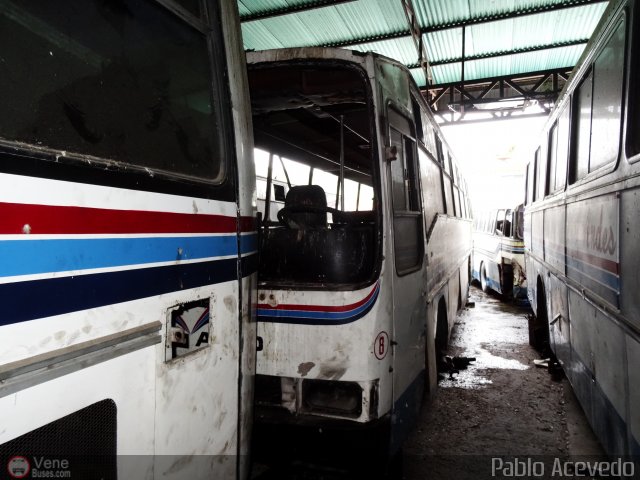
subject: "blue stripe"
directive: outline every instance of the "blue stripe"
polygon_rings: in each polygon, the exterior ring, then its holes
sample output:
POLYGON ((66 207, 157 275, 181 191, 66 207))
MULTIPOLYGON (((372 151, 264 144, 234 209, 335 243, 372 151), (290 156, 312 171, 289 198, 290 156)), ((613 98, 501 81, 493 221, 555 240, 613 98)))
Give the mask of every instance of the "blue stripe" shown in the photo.
POLYGON ((592 280, 618 293, 619 293, 619 277, 612 273, 586 263, 583 261, 567 255, 567 267, 575 272, 592 280))
POLYGON ((377 299, 380 287, 378 285, 373 296, 363 305, 353 310, 342 312, 321 312, 290 310, 262 309, 257 309, 258 320, 264 322, 286 323, 309 324, 315 325, 330 324, 338 325, 349 323, 361 318, 369 312, 377 299))
POLYGON ((251 234, 249 235, 244 235, 240 236, 240 242, 241 254, 245 254, 257 251, 258 247, 257 234, 251 234))
MULTIPOLYGON (((236 280, 238 276, 238 258, 222 260, 94 274, 83 275, 4 284, 0 284, 0 297, 2 301, 3 311, 0 317, 0 326, 19 322, 114 304, 193 288, 236 280)), ((241 271, 248 275, 255 271, 257 255, 251 255, 241 260, 241 271)))
MULTIPOLYGON (((236 235, 210 237, 178 237, 79 239, 16 240, 0 241, 0 256, 3 260, 0 269, 0 277, 100 268, 105 268, 149 263, 199 259, 220 256, 238 255, 236 235)), ((255 245, 255 238, 242 243, 244 251, 249 252, 251 246, 255 245)))

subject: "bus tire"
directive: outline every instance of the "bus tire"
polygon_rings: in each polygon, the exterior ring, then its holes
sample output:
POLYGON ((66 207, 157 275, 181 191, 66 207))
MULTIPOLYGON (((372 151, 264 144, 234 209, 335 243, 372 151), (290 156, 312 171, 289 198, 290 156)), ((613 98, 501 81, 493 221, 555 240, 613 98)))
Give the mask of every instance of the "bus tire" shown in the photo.
POLYGON ((543 282, 538 278, 536 293, 536 315, 529 315, 529 344, 545 356, 549 353, 550 346, 549 326, 547 308, 546 295, 543 282))
POLYGON ((481 288, 483 292, 487 293, 489 290, 486 274, 486 270, 483 262, 480 267, 480 280, 481 288))

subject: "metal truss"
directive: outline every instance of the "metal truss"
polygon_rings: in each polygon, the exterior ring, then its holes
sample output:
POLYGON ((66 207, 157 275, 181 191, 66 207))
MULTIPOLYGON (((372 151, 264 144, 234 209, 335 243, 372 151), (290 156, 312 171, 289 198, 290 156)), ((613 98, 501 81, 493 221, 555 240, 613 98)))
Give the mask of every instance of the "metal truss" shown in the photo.
POLYGON ((441 122, 446 124, 462 122, 466 123, 509 119, 518 117, 548 115, 567 81, 572 68, 560 69, 474 80, 462 83, 443 84, 431 86, 421 91, 430 105, 434 114, 441 122), (536 103, 543 110, 532 114, 524 112, 525 108, 536 103), (477 113, 485 113, 484 118, 478 119, 477 113))

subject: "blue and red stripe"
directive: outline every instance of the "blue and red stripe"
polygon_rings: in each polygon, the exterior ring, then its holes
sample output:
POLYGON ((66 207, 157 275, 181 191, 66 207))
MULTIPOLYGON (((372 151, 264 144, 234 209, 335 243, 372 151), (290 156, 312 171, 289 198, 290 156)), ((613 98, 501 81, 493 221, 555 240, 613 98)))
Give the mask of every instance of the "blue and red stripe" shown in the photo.
POLYGON ((257 238, 254 219, 217 215, 115 210, 78 207, 31 205, 0 203, 3 220, 0 226, 0 296, 3 300, 3 314, 0 318, 0 325, 4 325, 149 297, 238 279, 238 272, 245 276, 255 272, 257 267, 257 238), (25 224, 30 225, 32 234, 51 235, 55 238, 43 238, 37 235, 21 234, 25 224), (239 229, 247 233, 238 238, 239 229), (2 241, 2 234, 12 236, 2 241), (88 235, 101 235, 94 239, 88 235), (112 239, 108 235, 120 235, 112 239))
POLYGON ((373 288, 364 298, 357 302, 347 305, 340 306, 324 305, 315 305, 283 304, 274 307, 268 304, 259 304, 257 310, 258 320, 263 322, 286 323, 321 325, 339 325, 353 322, 361 318, 369 312, 375 303, 379 293, 380 285, 377 281, 373 288))

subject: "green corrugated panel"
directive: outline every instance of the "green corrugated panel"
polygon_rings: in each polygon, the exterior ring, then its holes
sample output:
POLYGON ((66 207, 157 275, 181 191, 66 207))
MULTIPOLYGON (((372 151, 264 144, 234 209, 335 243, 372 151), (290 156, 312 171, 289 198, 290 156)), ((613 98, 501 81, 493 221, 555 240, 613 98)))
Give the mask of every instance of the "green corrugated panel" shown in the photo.
MULTIPOLYGON (((356 1, 279 16, 244 22, 242 28, 245 48, 258 50, 274 48, 339 44, 353 40, 369 42, 347 47, 363 51, 373 51, 396 59, 408 65, 415 65, 418 55, 411 37, 406 36, 393 40, 378 40, 382 37, 408 31, 407 22, 400 0, 356 0, 356 1)), ((465 57, 488 55, 514 51, 525 52, 507 56, 467 61, 465 65, 465 76, 467 80, 573 66, 585 45, 568 46, 540 52, 527 52, 529 48, 585 40, 589 38, 606 7, 605 2, 469 26, 465 30, 465 57)), ((446 24, 514 12, 526 12, 549 5, 567 4, 570 0, 412 0, 422 27, 446 24)), ((434 84, 458 82, 461 76, 462 28, 452 28, 423 35, 430 63, 452 59, 458 62, 433 67, 432 71, 434 84)), ((278 10, 284 8, 315 4, 315 0, 238 0, 242 16, 278 10)), ((424 74, 416 75, 419 85, 424 86, 424 74)))
POLYGON ((384 56, 392 58, 397 60, 405 65, 412 65, 417 63, 418 57, 414 42, 411 37, 406 37, 398 39, 374 42, 354 46, 346 47, 344 48, 366 52, 374 52, 384 56))
MULTIPOLYGON (((258 49, 270 48, 263 45, 267 32, 273 38, 268 44, 278 43, 285 47, 329 45, 351 39, 373 39, 377 36, 405 31, 408 25, 400 1, 380 0, 360 0, 356 2, 347 3, 281 16, 246 22, 242 25, 245 48, 258 49), (255 28, 254 24, 260 24, 260 28, 255 28)), ((249 0, 241 0, 247 4, 249 0)))

